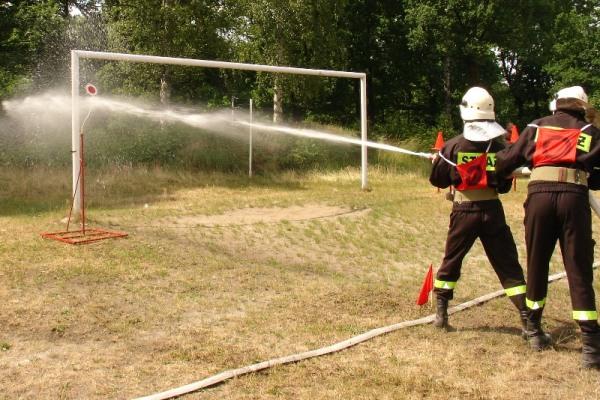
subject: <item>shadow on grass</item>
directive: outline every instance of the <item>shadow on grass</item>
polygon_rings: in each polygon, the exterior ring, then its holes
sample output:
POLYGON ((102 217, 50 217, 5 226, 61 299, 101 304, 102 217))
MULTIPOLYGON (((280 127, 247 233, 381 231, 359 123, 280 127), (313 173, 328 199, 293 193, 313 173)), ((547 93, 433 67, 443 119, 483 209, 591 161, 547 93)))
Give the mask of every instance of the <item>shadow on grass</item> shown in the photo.
POLYGON ((461 328, 460 331, 469 332, 467 331, 485 333, 504 334, 514 336, 519 336, 520 338, 522 332, 521 328, 515 325, 516 326, 480 326, 465 328, 461 328))
MULTIPOLYGON (((86 174, 86 200, 88 206, 110 209, 121 208, 132 204, 164 201, 177 191, 206 187, 213 187, 229 189, 261 188, 294 191, 306 190, 299 175, 290 174, 255 176, 251 178, 242 174, 209 173, 172 170, 158 168, 152 169, 141 167, 134 168, 94 171, 86 174)), ((30 170, 20 169, 0 172, 0 182, 6 189, 0 196, 0 216, 33 215, 51 212, 68 212, 71 202, 71 171, 66 169, 34 169, 30 170)))
POLYGON ((548 332, 552 336, 554 345, 559 347, 561 351, 574 352, 580 352, 580 349, 571 347, 573 344, 579 341, 579 330, 577 324, 572 321, 567 321, 549 317, 548 320, 554 321, 558 326, 548 332))
MULTIPOLYGON (((549 329, 545 329, 552 337, 555 346, 567 345, 578 340, 578 330, 577 325, 572 322, 549 317, 548 319, 559 325, 549 331, 549 329)), ((485 333, 495 333, 508 334, 518 336, 520 336, 522 332, 521 328, 515 325, 510 327, 504 326, 485 326, 466 328, 460 329, 463 331, 473 331, 485 333)), ((561 347, 561 350, 572 351, 574 349, 561 347)))

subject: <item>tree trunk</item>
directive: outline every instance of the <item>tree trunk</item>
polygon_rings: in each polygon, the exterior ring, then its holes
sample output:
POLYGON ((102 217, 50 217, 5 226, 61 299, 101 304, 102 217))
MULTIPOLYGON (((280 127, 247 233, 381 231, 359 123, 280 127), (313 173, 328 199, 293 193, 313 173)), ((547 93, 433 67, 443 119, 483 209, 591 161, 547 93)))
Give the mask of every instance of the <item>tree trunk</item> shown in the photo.
POLYGON ((283 91, 279 77, 275 77, 274 85, 273 102, 273 123, 279 123, 283 121, 283 91))
MULTIPOLYGON (((164 65, 161 69, 160 88, 160 99, 161 105, 166 106, 169 102, 171 93, 170 92, 170 87, 168 74, 167 69, 164 65)), ((162 44, 163 54, 167 54, 165 51, 168 47, 167 43, 165 39, 169 36, 168 33, 168 23, 167 19, 166 8, 169 7, 169 0, 162 0, 162 9, 161 11, 162 23, 164 31, 162 39, 162 44)))
MULTIPOLYGON (((168 106, 170 98, 171 93, 168 74, 164 68, 160 80, 160 93, 159 91, 160 101, 161 105, 164 107, 168 106)), ((160 121, 161 130, 164 130, 166 122, 161 118, 160 121)))
POLYGON ((468 81, 470 86, 480 86, 481 84, 480 75, 480 71, 479 66, 477 62, 477 58, 473 55, 472 55, 467 58, 468 60, 468 65, 467 69, 468 75, 468 81))
POLYGON ((164 69, 163 71, 160 80, 160 101, 163 106, 164 106, 168 105, 170 101, 171 91, 168 74, 164 69))
POLYGON ((444 57, 443 72, 443 78, 444 100, 444 111, 447 116, 451 117, 453 110, 451 92, 452 94, 451 81, 451 70, 450 66, 451 62, 449 54, 444 57))
POLYGON ((523 120, 524 110, 524 102, 520 97, 516 96, 514 98, 516 106, 517 106, 517 117, 518 121, 522 121, 523 120))
POLYGON ((71 1, 67 0, 60 2, 60 6, 62 15, 65 19, 66 18, 70 15, 70 9, 71 1))

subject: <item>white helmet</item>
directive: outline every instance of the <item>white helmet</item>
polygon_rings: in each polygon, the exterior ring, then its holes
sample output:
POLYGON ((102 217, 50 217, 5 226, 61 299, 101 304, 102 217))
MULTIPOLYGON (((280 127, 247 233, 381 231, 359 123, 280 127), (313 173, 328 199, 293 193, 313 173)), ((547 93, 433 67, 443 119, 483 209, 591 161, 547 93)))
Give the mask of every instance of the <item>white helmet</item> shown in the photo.
POLYGON ((555 94, 555 99, 562 99, 573 98, 581 100, 586 103, 588 103, 588 97, 584 90, 581 86, 574 86, 568 87, 560 90, 555 94))
POLYGON ((465 94, 460 105, 460 113, 463 121, 484 120, 495 120, 494 105, 494 101, 492 97, 485 89, 478 87, 471 87, 465 94))

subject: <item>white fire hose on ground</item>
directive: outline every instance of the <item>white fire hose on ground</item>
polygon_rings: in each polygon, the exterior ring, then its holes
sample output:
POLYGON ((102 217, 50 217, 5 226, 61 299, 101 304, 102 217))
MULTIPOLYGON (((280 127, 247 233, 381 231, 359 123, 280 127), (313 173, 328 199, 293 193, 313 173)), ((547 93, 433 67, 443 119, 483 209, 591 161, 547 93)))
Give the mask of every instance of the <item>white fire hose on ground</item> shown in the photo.
POLYGON ((590 206, 592 209, 596 214, 596 215, 600 217, 600 204, 599 204, 597 199, 596 198, 592 193, 592 191, 589 191, 589 200, 590 206))

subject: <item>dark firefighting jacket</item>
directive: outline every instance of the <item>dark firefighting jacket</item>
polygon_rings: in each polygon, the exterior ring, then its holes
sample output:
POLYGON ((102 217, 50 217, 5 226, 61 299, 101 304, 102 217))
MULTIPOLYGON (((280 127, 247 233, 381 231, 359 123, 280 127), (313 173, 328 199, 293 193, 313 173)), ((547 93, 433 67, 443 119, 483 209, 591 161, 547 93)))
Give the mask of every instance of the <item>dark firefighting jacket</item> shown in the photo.
POLYGON ((496 153, 505 148, 504 140, 501 138, 492 139, 491 146, 489 141, 479 142, 468 141, 462 134, 446 142, 441 151, 442 157, 437 157, 434 162, 431 174, 429 179, 432 185, 441 188, 446 188, 450 186, 459 186, 461 183, 461 178, 456 167, 449 163, 444 158, 458 165, 470 162, 489 148, 487 152, 487 166, 486 170, 487 178, 487 187, 496 189, 497 193, 505 193, 509 191, 511 186, 512 178, 498 179, 495 172, 496 162, 496 153))
MULTIPOLYGON (((600 161, 600 130, 585 121, 584 111, 567 108, 563 108, 559 106, 556 112, 552 115, 535 120, 524 129, 517 142, 497 154, 496 173, 501 177, 509 177, 515 169, 522 166, 533 168, 540 166, 547 166, 562 167, 586 171, 589 175, 588 180, 589 188, 595 190, 600 189, 600 161), (536 147, 540 145, 538 141, 538 130, 541 127, 572 129, 580 130, 586 127, 579 135, 573 146, 576 146, 574 161, 557 163, 549 162, 543 162, 539 165, 535 165, 536 147)), ((588 191, 586 187, 565 182, 531 181, 528 187, 529 193, 563 191, 581 192, 588 191)))

